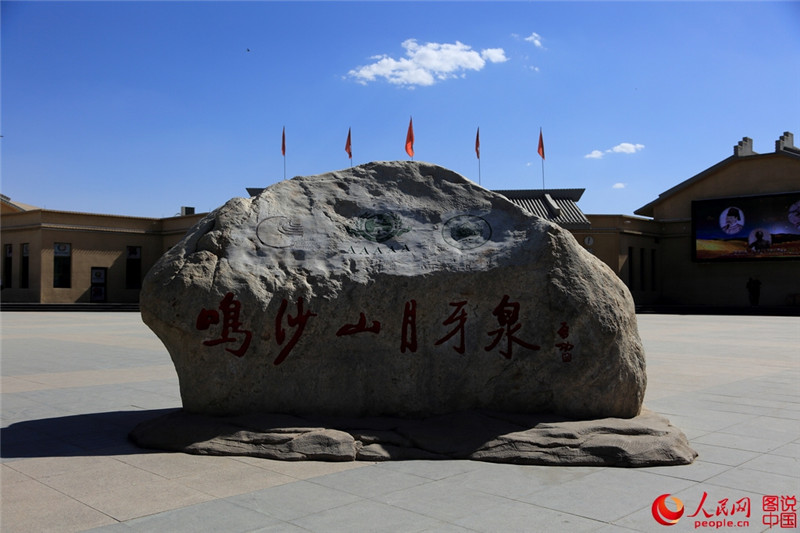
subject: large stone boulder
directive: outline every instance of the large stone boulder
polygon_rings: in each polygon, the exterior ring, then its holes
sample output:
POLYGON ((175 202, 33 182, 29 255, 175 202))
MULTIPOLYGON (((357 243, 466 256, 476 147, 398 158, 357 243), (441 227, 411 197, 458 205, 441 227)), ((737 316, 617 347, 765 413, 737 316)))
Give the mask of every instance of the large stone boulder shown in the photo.
POLYGON ((633 417, 640 413, 646 385, 645 364, 632 299, 626 287, 608 267, 583 249, 568 232, 445 168, 420 162, 378 162, 316 176, 299 177, 274 184, 252 199, 235 198, 208 215, 156 263, 145 279, 141 296, 142 319, 164 342, 176 366, 185 412, 219 415, 266 413, 420 417, 478 409, 523 413, 550 412, 574 418, 633 417))

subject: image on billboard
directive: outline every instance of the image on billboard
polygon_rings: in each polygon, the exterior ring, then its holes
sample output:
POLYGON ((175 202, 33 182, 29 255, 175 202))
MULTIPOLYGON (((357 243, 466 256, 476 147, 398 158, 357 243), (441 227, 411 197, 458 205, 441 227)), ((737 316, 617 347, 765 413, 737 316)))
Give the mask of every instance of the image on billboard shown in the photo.
POLYGON ((694 260, 703 262, 728 261, 800 260, 800 191, 769 195, 723 198, 692 201, 692 224, 693 228, 692 251, 694 260))

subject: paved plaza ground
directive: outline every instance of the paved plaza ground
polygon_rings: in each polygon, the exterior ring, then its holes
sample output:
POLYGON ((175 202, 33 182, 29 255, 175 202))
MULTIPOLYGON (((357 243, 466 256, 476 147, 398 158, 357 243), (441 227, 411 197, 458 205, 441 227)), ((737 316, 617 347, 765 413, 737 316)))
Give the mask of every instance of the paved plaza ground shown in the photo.
POLYGON ((2 312, 2 418, 0 478, 2 482, 0 528, 3 533, 54 531, 244 532, 248 531, 313 532, 415 531, 556 532, 703 531, 724 520, 723 531, 789 531, 800 480, 800 317, 638 315, 640 331, 647 352, 648 378, 645 407, 664 415, 685 432, 700 458, 688 466, 629 469, 620 468, 523 466, 465 461, 405 461, 378 463, 285 462, 243 457, 209 457, 141 450, 127 442, 127 434, 136 424, 181 406, 177 377, 166 350, 135 313, 2 312), (652 513, 653 500, 668 493, 667 508, 676 509, 675 497, 684 503, 684 514, 674 526, 659 525, 652 513))

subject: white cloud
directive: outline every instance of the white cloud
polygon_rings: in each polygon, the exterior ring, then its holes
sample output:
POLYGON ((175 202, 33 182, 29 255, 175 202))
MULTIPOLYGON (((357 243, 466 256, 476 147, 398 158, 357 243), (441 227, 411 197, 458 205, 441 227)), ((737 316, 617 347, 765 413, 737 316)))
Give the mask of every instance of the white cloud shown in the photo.
POLYGON ((490 49, 485 49, 481 51, 482 58, 493 63, 504 62, 508 60, 503 49, 501 48, 492 48, 490 49))
POLYGON ((614 189, 622 189, 626 188, 626 183, 621 182, 617 182, 611 187, 614 189))
POLYGON ((598 150, 596 149, 585 155, 584 158, 595 159, 602 159, 606 153, 617 153, 632 154, 642 150, 646 147, 642 144, 624 143, 620 143, 612 148, 604 151, 598 150))
POLYGON ((644 145, 640 144, 622 143, 610 149, 616 153, 624 153, 631 154, 644 149, 644 145))
POLYGON ((533 43, 537 48, 543 48, 542 40, 541 36, 537 33, 533 32, 530 36, 524 38, 525 41, 533 43))
POLYGON ((421 45, 414 39, 408 39, 401 44, 406 51, 405 57, 397 59, 384 55, 371 57, 374 63, 351 70, 348 74, 363 84, 382 78, 391 83, 401 85, 432 85, 438 81, 463 76, 467 70, 480 71, 488 62, 495 63, 508 61, 503 48, 492 48, 476 51, 469 46, 457 41, 453 43, 426 43, 421 45))

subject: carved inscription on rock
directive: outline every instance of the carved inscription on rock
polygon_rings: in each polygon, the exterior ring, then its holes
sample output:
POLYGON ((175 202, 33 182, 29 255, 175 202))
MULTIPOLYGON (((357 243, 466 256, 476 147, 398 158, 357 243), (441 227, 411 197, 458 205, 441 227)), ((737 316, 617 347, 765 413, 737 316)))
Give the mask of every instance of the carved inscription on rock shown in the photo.
POLYGON ((445 242, 453 247, 465 250, 477 248, 486 243, 492 237, 492 229, 488 222, 483 218, 475 215, 458 215, 446 221, 443 226, 442 233, 445 242))
POLYGON ((302 224, 298 221, 286 216, 272 216, 263 220, 258 224, 256 232, 259 240, 265 245, 276 248, 287 248, 298 242, 303 237, 304 233, 302 224))

